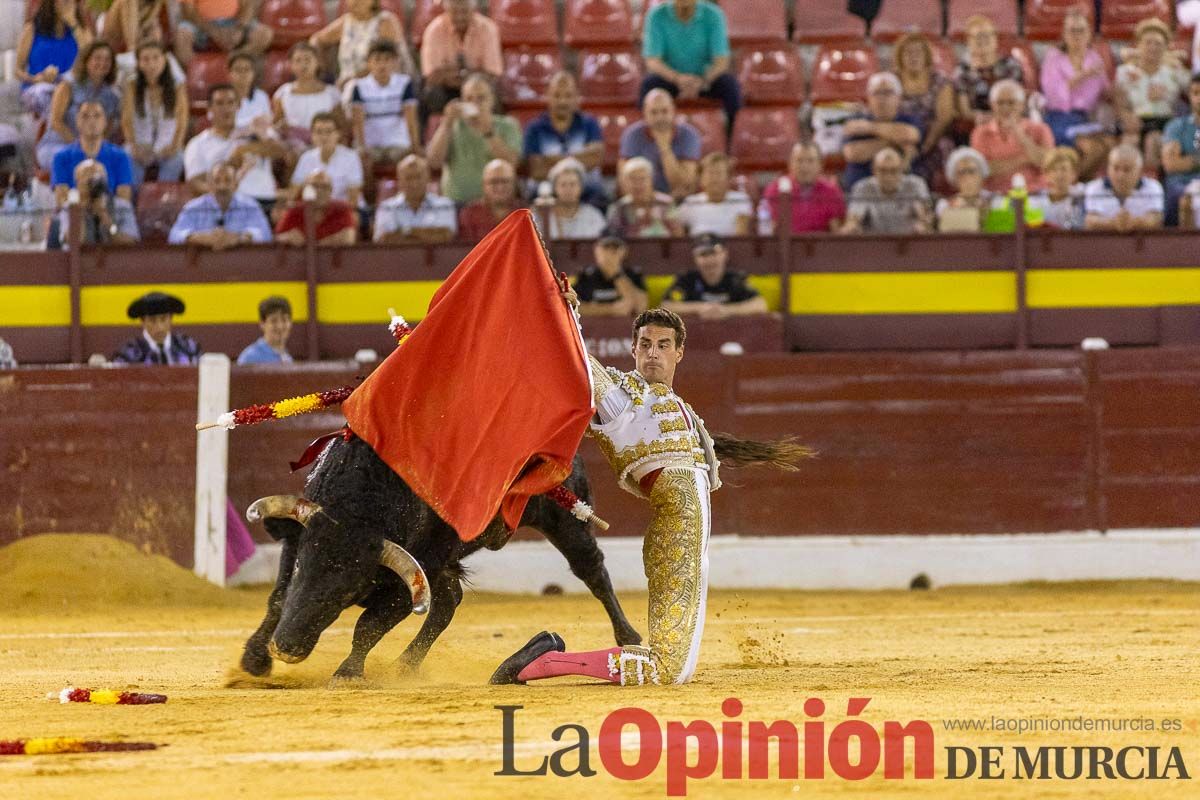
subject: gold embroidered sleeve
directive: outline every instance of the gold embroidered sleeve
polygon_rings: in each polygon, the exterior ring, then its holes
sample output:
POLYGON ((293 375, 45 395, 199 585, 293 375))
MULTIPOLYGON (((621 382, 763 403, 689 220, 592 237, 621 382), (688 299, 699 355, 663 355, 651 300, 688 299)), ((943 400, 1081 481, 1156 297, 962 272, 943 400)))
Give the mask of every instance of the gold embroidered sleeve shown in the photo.
POLYGON ((593 356, 588 354, 592 374, 593 394, 593 405, 598 407, 603 397, 617 384, 607 368, 593 356))

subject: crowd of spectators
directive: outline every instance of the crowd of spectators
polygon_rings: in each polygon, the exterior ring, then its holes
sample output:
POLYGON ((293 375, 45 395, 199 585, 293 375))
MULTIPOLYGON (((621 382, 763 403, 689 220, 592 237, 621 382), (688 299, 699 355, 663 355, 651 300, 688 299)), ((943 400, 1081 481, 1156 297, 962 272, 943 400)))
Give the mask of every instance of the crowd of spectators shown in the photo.
POLYGON ((1060 41, 1043 49, 1033 77, 985 16, 967 19, 956 66, 939 61, 936 37, 909 31, 879 53, 887 68, 869 76, 856 109, 839 121, 838 148, 830 149, 803 132, 777 173, 747 172, 685 117, 689 108, 720 109, 727 143, 746 98, 737 78, 725 12, 710 0, 642 3, 640 113, 630 115, 607 176, 605 136, 571 69, 546 80, 544 113, 517 118, 504 108, 505 51, 499 27, 474 0, 444 0, 413 48, 403 20, 376 0, 347 0, 331 23, 298 40, 259 21, 262 0, 116 0, 99 20, 78 0, 43 0, 24 27, 15 56, 23 112, 37 122, 38 138, 5 160, 10 188, 36 171, 53 191, 48 245, 138 242, 137 197, 145 183, 185 182, 192 198, 178 214, 167 240, 219 249, 249 242, 303 243, 313 235, 320 244, 476 242, 514 209, 531 206, 545 237, 578 239, 769 235, 787 231, 898 234, 1001 229, 1019 195, 1031 224, 1076 229, 1129 230, 1192 223, 1200 190, 1200 78, 1189 75, 1190 53, 1179 53, 1171 26, 1155 17, 1140 21, 1128 42, 1098 42, 1091 2, 1064 14, 1060 41), (186 73, 201 53, 225 59, 228 79, 207 85, 204 97, 190 96, 186 73), (263 87, 264 53, 284 42, 290 79, 270 93, 263 87), (72 231, 67 204, 80 205, 81 231, 72 231))

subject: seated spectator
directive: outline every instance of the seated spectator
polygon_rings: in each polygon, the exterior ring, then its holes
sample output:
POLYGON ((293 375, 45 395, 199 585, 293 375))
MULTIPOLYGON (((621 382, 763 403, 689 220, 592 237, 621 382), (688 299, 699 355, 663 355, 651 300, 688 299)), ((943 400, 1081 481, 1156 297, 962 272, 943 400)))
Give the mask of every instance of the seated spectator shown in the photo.
POLYGON ((669 93, 660 89, 654 89, 647 93, 642 102, 642 119, 632 124, 623 132, 620 143, 618 174, 626 160, 636 157, 646 158, 652 164, 654 188, 675 198, 685 197, 694 190, 698 161, 702 154, 699 132, 687 122, 677 122, 675 104, 669 93))
POLYGON ((643 101, 648 92, 657 88, 666 90, 673 97, 688 99, 702 97, 720 101, 724 109, 729 131, 741 104, 740 86, 730 70, 731 54, 724 12, 715 4, 706 0, 671 0, 647 9, 642 35, 642 52, 647 73, 641 85, 640 96, 643 101))
POLYGON ((975 127, 971 135, 971 147, 981 153, 988 161, 990 175, 985 185, 992 192, 1008 192, 1014 175, 1021 174, 1030 190, 1040 187, 1041 167, 1047 151, 1054 146, 1053 134, 1045 123, 1034 121, 1024 117, 1026 95, 1023 87, 1014 81, 1002 80, 993 85, 991 92, 992 116, 988 121, 975 127))
POLYGON ((103 165, 111 193, 128 200, 132 200, 132 169, 129 157, 121 148, 104 139, 105 133, 109 126, 105 110, 99 102, 85 101, 78 108, 74 126, 78 131, 78 139, 58 152, 53 161, 51 176, 57 203, 61 206, 66 200, 68 190, 75 187, 75 170, 80 163, 89 159, 97 161, 103 165))
POLYGON ((200 345, 190 337, 173 329, 173 317, 185 313, 185 304, 178 297, 153 290, 131 303, 127 310, 128 318, 140 320, 142 327, 141 333, 129 341, 116 352, 111 360, 116 363, 154 365, 197 364, 202 351, 200 345))
POLYGON ((793 146, 789 158, 788 174, 772 180, 764 189, 762 203, 767 215, 767 226, 760 226, 760 234, 774 234, 778 232, 783 209, 782 195, 790 193, 791 219, 791 233, 835 232, 841 228, 846 210, 844 195, 837 182, 821 177, 822 159, 819 149, 814 142, 801 142, 793 146))
POLYGON ((1188 88, 1190 113, 1175 118, 1164 128, 1161 160, 1165 174, 1165 187, 1167 195, 1167 224, 1175 224, 1177 220, 1177 205, 1189 182, 1200 178, 1200 74, 1191 78, 1188 88))
POLYGON ((968 57, 966 61, 959 64, 954 74, 953 82, 957 96, 958 116, 972 124, 978 124, 987 119, 989 115, 991 89, 1000 80, 1010 80, 1022 85, 1024 78, 1022 66, 1010 55, 1002 55, 999 46, 999 39, 993 21, 982 15, 975 15, 966 20, 965 27, 968 57))
POLYGON ((519 163, 522 143, 520 125, 511 117, 494 113, 495 97, 492 85, 486 76, 477 73, 468 78, 462 87, 462 99, 450 101, 445 107, 445 112, 429 143, 429 159, 432 167, 442 169, 442 190, 444 195, 461 206, 472 202, 482 195, 482 174, 484 166, 496 157, 515 165, 519 163))
POLYGON ((878 152, 873 160, 873 176, 857 183, 852 190, 846 220, 841 230, 842 233, 864 233, 903 234, 924 233, 930 231, 929 208, 930 197, 927 185, 917 176, 903 174, 903 157, 891 147, 878 152))
POLYGON ((728 254, 718 235, 704 234, 693 240, 693 256, 695 268, 677 277, 664 296, 661 307, 682 315, 695 314, 706 320, 719 320, 734 316, 766 313, 768 308, 764 298, 748 283, 746 274, 728 269, 728 254))
POLYGON ((262 0, 179 0, 180 17, 174 37, 175 53, 180 63, 187 67, 196 51, 219 50, 225 51, 244 50, 260 55, 267 50, 273 37, 273 30, 256 21, 262 0))
POLYGON ((472 73, 486 77, 491 85, 495 85, 503 71, 501 44, 498 28, 492 20, 474 10, 475 0, 443 0, 444 11, 430 22, 423 33, 420 57, 424 80, 423 101, 428 112, 438 112, 465 92, 465 84, 472 73))
POLYGON ((1082 170, 1089 175, 1101 162, 1112 143, 1096 118, 1097 112, 1110 88, 1110 84, 1102 57, 1092 45, 1092 24, 1085 10, 1081 7, 1068 10, 1063 19, 1062 44, 1046 52, 1041 66, 1040 85, 1045 98, 1044 120, 1053 132, 1056 145, 1078 147, 1082 154, 1082 170))
POLYGON ((347 84, 344 91, 350 112, 354 143, 366 163, 397 162, 410 152, 419 151, 420 137, 418 127, 417 100, 411 77, 397 71, 398 57, 394 42, 380 41, 371 45, 367 61, 369 70, 368 74, 347 84))
POLYGON ((273 116, 270 98, 258 85, 261 69, 261 62, 256 56, 246 51, 236 51, 228 56, 227 65, 231 83, 240 101, 235 121, 236 127, 241 131, 253 131, 259 135, 272 124, 273 116))
POLYGON ((844 141, 842 153, 847 163, 843 175, 843 187, 848 190, 861 180, 869 176, 874 155, 884 148, 891 147, 904 154, 906 165, 916 155, 922 134, 916 120, 899 114, 902 88, 899 79, 890 72, 872 74, 867 83, 867 113, 849 117, 843 128, 844 141))
POLYGON ((339 143, 340 133, 336 117, 329 113, 319 113, 313 117, 311 125, 311 137, 314 147, 301 155, 291 176, 291 184, 296 195, 309 175, 316 171, 324 172, 332 182, 332 197, 356 209, 361 203, 364 177, 362 163, 355 151, 339 143))
POLYGON ((114 0, 103 16, 103 26, 99 36, 111 45, 114 51, 119 54, 135 50, 140 43, 154 42, 164 45, 170 39, 169 32, 163 29, 162 18, 167 6, 167 0, 114 0))
POLYGON ((286 152, 272 128, 259 126, 251 130, 239 129, 236 124, 240 101, 236 91, 231 84, 215 84, 208 89, 208 101, 210 126, 189 141, 184 152, 184 168, 185 178, 193 194, 204 194, 210 191, 211 172, 217 163, 230 163, 237 171, 237 190, 241 195, 251 197, 267 208, 275 202, 276 188, 272 165, 272 160, 282 158, 286 152))
POLYGON ((1155 179, 1143 176, 1144 163, 1139 149, 1127 144, 1116 146, 1110 153, 1107 164, 1107 177, 1088 182, 1084 196, 1085 228, 1089 230, 1113 230, 1122 232, 1162 228, 1164 212, 1164 193, 1161 184, 1155 179))
POLYGON ((1030 206, 1039 210, 1043 218, 1043 224, 1049 227, 1066 230, 1083 229, 1083 196, 1084 188, 1078 181, 1079 154, 1071 147, 1056 147, 1047 154, 1042 167, 1044 189, 1028 198, 1030 206))
POLYGON ((984 188, 984 182, 988 175, 988 163, 982 154, 970 147, 961 147, 952 152, 946 162, 946 174, 957 193, 952 197, 938 199, 935 212, 939 230, 980 230, 984 217, 991 207, 993 194, 984 188), (970 220, 963 210, 974 212, 970 220))
POLYGON ((13 348, 7 342, 0 338, 0 369, 5 370, 15 370, 18 365, 14 355, 13 348))
MULTIPOLYGON (((100 162, 87 158, 76 166, 74 172, 74 182, 79 191, 79 213, 81 221, 81 245, 125 245, 137 243, 140 239, 134 207, 128 199, 111 194, 105 168, 100 162)), ((72 209, 68 206, 61 209, 48 236, 48 249, 55 249, 55 243, 65 248, 70 242, 70 224, 72 209)))
POLYGON ((619 179, 626 193, 608 208, 608 226, 611 233, 626 240, 636 238, 663 238, 683 235, 684 230, 670 195, 655 191, 653 181, 653 166, 649 160, 640 156, 635 156, 622 162, 619 179))
MULTIPOLYGON (((552 191, 553 205, 548 212, 549 238, 553 240, 562 239, 594 239, 602 234, 606 224, 605 216, 596 208, 582 201, 585 171, 583 165, 571 156, 558 161, 549 171, 548 178, 552 191)), ((535 220, 540 227, 543 223, 541 214, 535 214, 535 220)))
POLYGON ((679 207, 679 217, 686 227, 689 234, 713 233, 722 236, 747 235, 751 233, 754 211, 749 195, 742 191, 731 189, 731 160, 725 153, 713 152, 701 158, 699 181, 702 192, 684 198, 679 207))
POLYGON ((411 77, 415 76, 414 61, 405 39, 401 20, 392 12, 381 8, 379 0, 346 0, 344 13, 320 31, 310 36, 309 43, 318 49, 330 46, 337 47, 337 85, 342 86, 350 80, 367 76, 369 67, 367 63, 370 46, 377 41, 390 41, 397 47, 399 69, 411 77))
POLYGON ((1116 77, 1117 97, 1124 107, 1121 121, 1125 142, 1133 143, 1135 136, 1141 147, 1144 162, 1151 172, 1158 172, 1163 130, 1176 113, 1176 107, 1189 83, 1189 75, 1173 54, 1168 51, 1172 34, 1165 23, 1155 18, 1141 20, 1135 28, 1136 48, 1133 59, 1118 68, 1116 77))
POLYGON ((548 83, 546 93, 547 111, 530 122, 524 133, 523 155, 527 162, 530 178, 535 181, 547 180, 552 168, 564 159, 573 158, 585 168, 584 201, 602 208, 608 204, 600 169, 604 153, 602 133, 596 118, 579 110, 580 96, 575 77, 570 72, 562 71, 555 74, 548 83))
POLYGON ((287 343, 292 327, 292 310, 289 300, 280 296, 270 296, 261 301, 258 306, 258 312, 262 334, 256 341, 242 350, 237 359, 237 365, 281 363, 292 363, 293 359, 287 350, 287 343))
POLYGON ((98 103, 104 111, 107 126, 102 136, 110 139, 117 130, 117 122, 120 118, 121 101, 115 83, 117 73, 114 53, 106 42, 94 41, 85 47, 79 57, 70 80, 61 81, 54 90, 48 117, 48 127, 37 147, 38 164, 43 169, 50 170, 57 152, 76 141, 75 121, 80 105, 89 102, 98 103))
POLYGON ((270 225, 260 205, 251 197, 238 192, 238 169, 230 162, 219 162, 211 168, 208 183, 212 186, 209 192, 188 202, 181 211, 168 236, 168 242, 172 244, 191 244, 219 251, 245 244, 270 242, 272 238, 270 225))
POLYGON ((483 173, 483 194, 481 198, 463 207, 459 214, 459 237, 467 241, 479 241, 514 210, 521 207, 517 192, 515 171, 512 164, 501 159, 494 159, 485 166, 483 173))
POLYGON ((933 52, 930 42, 923 34, 914 32, 900 36, 895 45, 895 64, 902 91, 897 116, 909 119, 924 134, 910 169, 929 183, 942 169, 944 149, 948 147, 946 136, 955 118, 955 92, 950 81, 934 69, 933 52))
POLYGON ((332 114, 340 127, 342 120, 341 97, 337 89, 318 78, 319 63, 316 49, 307 42, 298 42, 289 51, 289 64, 294 80, 279 87, 273 95, 271 102, 275 125, 293 150, 303 151, 311 144, 310 131, 313 118, 320 113, 332 114))
POLYGON ((400 161, 397 167, 398 194, 378 204, 374 220, 374 242, 395 244, 435 244, 447 242, 457 233, 457 223, 454 203, 447 198, 431 193, 428 189, 431 176, 429 164, 423 156, 411 154, 400 161))
POLYGON ((31 21, 25 23, 17 45, 16 62, 16 78, 21 81, 21 97, 24 107, 40 119, 46 117, 50 108, 51 98, 60 80, 66 78, 75 63, 79 50, 91 42, 92 34, 82 22, 79 10, 79 0, 46 0, 40 3, 31 21))
POLYGON ((624 241, 617 236, 604 236, 596 241, 593 247, 594 263, 584 268, 576 277, 573 286, 580 302, 578 312, 585 316, 634 316, 647 309, 647 294, 643 276, 637 269, 625 263, 628 249, 624 241))
POLYGON ((137 47, 137 72, 127 86, 122 98, 121 123, 126 150, 131 162, 133 184, 139 186, 143 183, 147 169, 156 168, 158 182, 178 182, 183 176, 183 148, 187 137, 189 103, 186 84, 177 84, 167 64, 164 46, 158 41, 147 41, 137 47))
POLYGON ((317 244, 337 246, 353 245, 356 241, 357 219, 352 207, 343 201, 332 198, 333 182, 326 173, 318 170, 309 174, 305 180, 305 189, 300 200, 289 207, 277 225, 275 240, 286 244, 300 246, 306 244, 305 212, 306 204, 310 203, 315 218, 314 235, 317 244))

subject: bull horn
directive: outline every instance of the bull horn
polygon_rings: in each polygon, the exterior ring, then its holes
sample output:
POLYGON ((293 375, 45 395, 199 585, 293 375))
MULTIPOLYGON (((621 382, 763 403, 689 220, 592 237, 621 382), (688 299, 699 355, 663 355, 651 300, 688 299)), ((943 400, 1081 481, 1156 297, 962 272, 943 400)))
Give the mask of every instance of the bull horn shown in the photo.
POLYGON ((430 608, 430 593, 428 581, 422 567, 405 549, 390 541, 384 540, 382 553, 380 557, 380 564, 396 573, 409 588, 412 598, 412 609, 414 614, 425 614, 430 608))
POLYGON ((316 513, 322 510, 320 506, 313 502, 302 497, 293 495, 277 495, 258 499, 247 508, 246 515, 247 522, 256 523, 266 518, 290 518, 306 526, 309 519, 316 513))

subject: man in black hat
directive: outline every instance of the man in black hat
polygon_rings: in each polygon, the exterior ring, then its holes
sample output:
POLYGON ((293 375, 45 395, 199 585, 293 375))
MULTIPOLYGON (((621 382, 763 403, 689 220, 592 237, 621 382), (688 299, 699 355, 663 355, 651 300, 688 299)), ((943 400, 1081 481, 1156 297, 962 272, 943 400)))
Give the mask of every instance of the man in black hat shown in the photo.
POLYGON ((172 317, 176 314, 182 314, 185 309, 184 302, 175 296, 155 291, 136 299, 129 307, 127 313, 131 319, 142 319, 142 334, 127 342, 114 356, 112 360, 117 363, 161 365, 182 364, 196 364, 202 352, 199 344, 185 334, 172 331, 172 317))
POLYGON ((733 316, 767 313, 768 307, 763 297, 749 284, 744 273, 728 270, 728 253, 719 237, 713 234, 703 234, 693 239, 693 257, 696 268, 678 276, 664 296, 662 307, 681 315, 695 314, 706 320, 718 320, 733 316))
POLYGON ((585 267, 576 278, 573 287, 580 301, 579 310, 581 315, 608 316, 636 316, 647 309, 647 297, 644 279, 639 270, 626 264, 627 245, 622 238, 612 235, 606 235, 597 240, 593 248, 594 264, 585 267))

